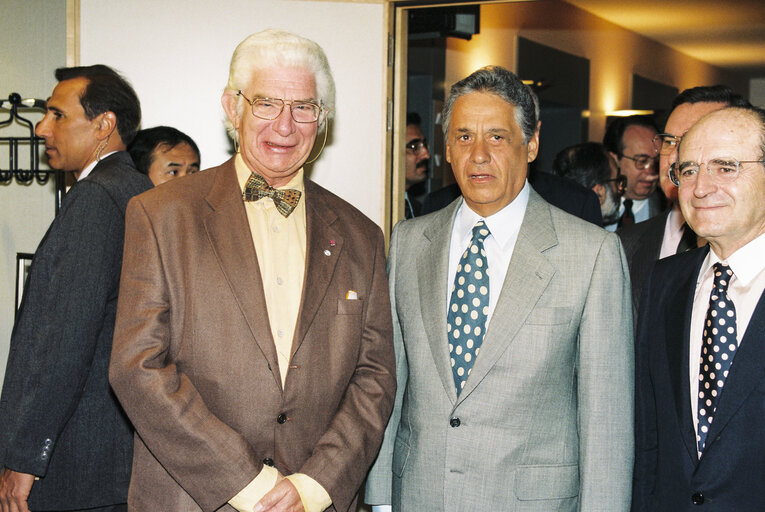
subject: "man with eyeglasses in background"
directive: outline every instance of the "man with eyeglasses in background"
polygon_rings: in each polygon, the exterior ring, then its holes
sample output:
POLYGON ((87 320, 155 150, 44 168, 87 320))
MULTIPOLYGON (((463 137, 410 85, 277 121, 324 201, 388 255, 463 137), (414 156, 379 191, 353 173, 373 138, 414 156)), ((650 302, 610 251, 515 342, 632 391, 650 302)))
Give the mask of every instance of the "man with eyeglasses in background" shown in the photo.
POLYGON ((312 41, 284 31, 268 30, 247 37, 235 50, 222 102, 238 153, 221 166, 169 182, 134 200, 128 207, 123 272, 110 381, 137 431, 128 506, 134 511, 292 511, 355 510, 356 494, 378 451, 394 399, 395 385, 391 314, 385 268, 384 241, 380 228, 347 202, 304 177, 303 167, 334 106, 335 87, 324 51, 312 41))
POLYGON ((553 162, 553 172, 559 176, 572 180, 592 190, 599 199, 603 223, 607 225, 619 221, 620 198, 624 192, 627 181, 626 176, 621 174, 615 161, 601 143, 589 142, 565 148, 558 153, 553 162))
POLYGON ((405 156, 406 165, 405 170, 406 189, 405 196, 405 218, 412 218, 420 214, 421 204, 410 192, 415 186, 422 183, 427 179, 429 162, 431 157, 426 139, 421 127, 422 120, 419 114, 415 112, 408 112, 407 116, 405 156))
POLYGON ((657 153, 653 145, 653 138, 658 132, 652 120, 645 116, 617 117, 610 123, 604 137, 603 144, 617 162, 621 173, 627 177, 627 185, 621 203, 619 221, 605 226, 606 230, 613 231, 620 227, 644 221, 660 213, 662 209, 662 201, 656 189, 658 183, 657 160, 657 153))
POLYGON ((752 107, 730 107, 706 115, 681 138, 677 161, 672 166, 669 174, 678 187, 678 201, 686 222, 709 245, 659 260, 648 276, 641 301, 636 350, 636 458, 633 512, 672 512, 696 510, 743 511, 762 510, 765 499, 765 451, 762 446, 765 427, 765 295, 765 120, 765 111, 752 107))
POLYGON ((654 146, 659 155, 659 185, 669 204, 664 212, 644 222, 616 230, 622 242, 630 269, 634 307, 638 307, 644 279, 656 260, 703 245, 704 241, 698 239, 694 231, 688 228, 677 200, 677 188, 669 179, 669 168, 677 159, 677 147, 683 136, 693 124, 706 114, 730 106, 749 106, 748 101, 725 85, 695 87, 685 90, 674 99, 663 133, 655 135, 653 139, 654 146))

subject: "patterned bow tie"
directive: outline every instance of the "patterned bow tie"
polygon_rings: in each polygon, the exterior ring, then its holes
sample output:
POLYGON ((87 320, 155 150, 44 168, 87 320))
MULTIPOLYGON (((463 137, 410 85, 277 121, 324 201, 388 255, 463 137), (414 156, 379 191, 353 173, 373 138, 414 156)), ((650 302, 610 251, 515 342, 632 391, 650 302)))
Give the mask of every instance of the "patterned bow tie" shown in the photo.
POLYGON ((265 197, 271 197, 279 213, 286 217, 290 215, 298 204, 301 196, 301 192, 293 189, 283 189, 279 190, 270 186, 262 176, 252 173, 245 186, 242 197, 246 201, 256 201, 265 197))

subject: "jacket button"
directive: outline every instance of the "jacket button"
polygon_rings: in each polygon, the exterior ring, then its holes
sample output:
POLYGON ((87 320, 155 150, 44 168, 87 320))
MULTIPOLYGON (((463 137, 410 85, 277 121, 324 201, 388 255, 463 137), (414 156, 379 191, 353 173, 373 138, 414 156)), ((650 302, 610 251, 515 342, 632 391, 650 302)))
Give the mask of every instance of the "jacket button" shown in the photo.
POLYGON ((263 459, 263 464, 269 466, 273 467, 274 465, 274 461, 270 458, 267 458, 263 459))
POLYGON ((455 417, 456 418, 451 418, 450 422, 450 426, 454 428, 458 427, 462 424, 461 423, 460 419, 455 417))
POLYGON ((700 492, 696 492, 691 496, 691 500, 694 505, 700 505, 704 504, 705 500, 704 495, 700 492))
POLYGON ((287 420, 287 416, 283 413, 277 417, 277 422, 280 424, 282 424, 286 422, 287 420))

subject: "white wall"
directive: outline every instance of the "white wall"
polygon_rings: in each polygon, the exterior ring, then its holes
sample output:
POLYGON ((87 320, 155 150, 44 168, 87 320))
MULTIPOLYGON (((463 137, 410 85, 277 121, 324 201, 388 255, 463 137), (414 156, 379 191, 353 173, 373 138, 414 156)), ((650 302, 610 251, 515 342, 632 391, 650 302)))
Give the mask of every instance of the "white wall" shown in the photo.
MULTIPOLYGON (((0 15, 0 97, 5 100, 11 92, 17 92, 24 98, 47 98, 55 85, 54 69, 66 65, 66 2, 62 0, 2 0, 0 15)), ((33 253, 54 216, 55 208, 53 178, 45 185, 33 184, 23 185, 15 181, 0 185, 0 390, 4 374, 15 310, 16 252, 33 253)), ((28 130, 19 124, 11 127, 0 128, 0 137, 28 135, 28 130)), ((9 167, 7 145, 0 145, 0 168, 6 171, 9 167)), ((43 112, 27 111, 21 114, 32 122, 40 121, 43 112)), ((19 165, 28 164, 29 157, 25 146, 19 159, 19 165)), ((9 118, 8 110, 0 110, 0 121, 9 118)))
POLYGON ((231 148, 222 125, 223 113, 219 99, 227 80, 230 57, 237 44, 249 34, 268 28, 287 29, 314 40, 322 46, 327 54, 337 86, 337 110, 326 147, 310 173, 311 178, 352 203, 380 225, 383 221, 383 85, 383 4, 320 1, 264 0, 191 1, 185 0, 81 0, 81 64, 107 63, 124 73, 134 86, 142 102, 144 127, 166 124, 177 127, 194 138, 202 152, 202 168, 217 165, 227 159, 231 148))

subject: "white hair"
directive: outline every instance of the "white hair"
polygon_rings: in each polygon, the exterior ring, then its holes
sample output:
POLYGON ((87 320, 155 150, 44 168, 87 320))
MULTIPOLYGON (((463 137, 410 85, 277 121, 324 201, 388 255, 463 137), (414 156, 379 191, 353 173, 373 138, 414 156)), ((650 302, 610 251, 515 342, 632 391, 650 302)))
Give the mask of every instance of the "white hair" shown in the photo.
MULTIPOLYGON (((305 69, 314 76, 318 100, 327 113, 319 117, 319 132, 325 127, 327 118, 333 116, 335 105, 335 85, 327 58, 322 48, 314 41, 283 30, 268 29, 248 36, 238 45, 232 56, 228 81, 225 91, 235 94, 240 90, 245 90, 257 73, 262 70, 275 67, 288 67, 305 69)), ((238 132, 229 118, 224 123, 230 137, 238 144, 238 132)), ((237 103, 237 113, 242 116, 245 100, 240 96, 237 103)))

